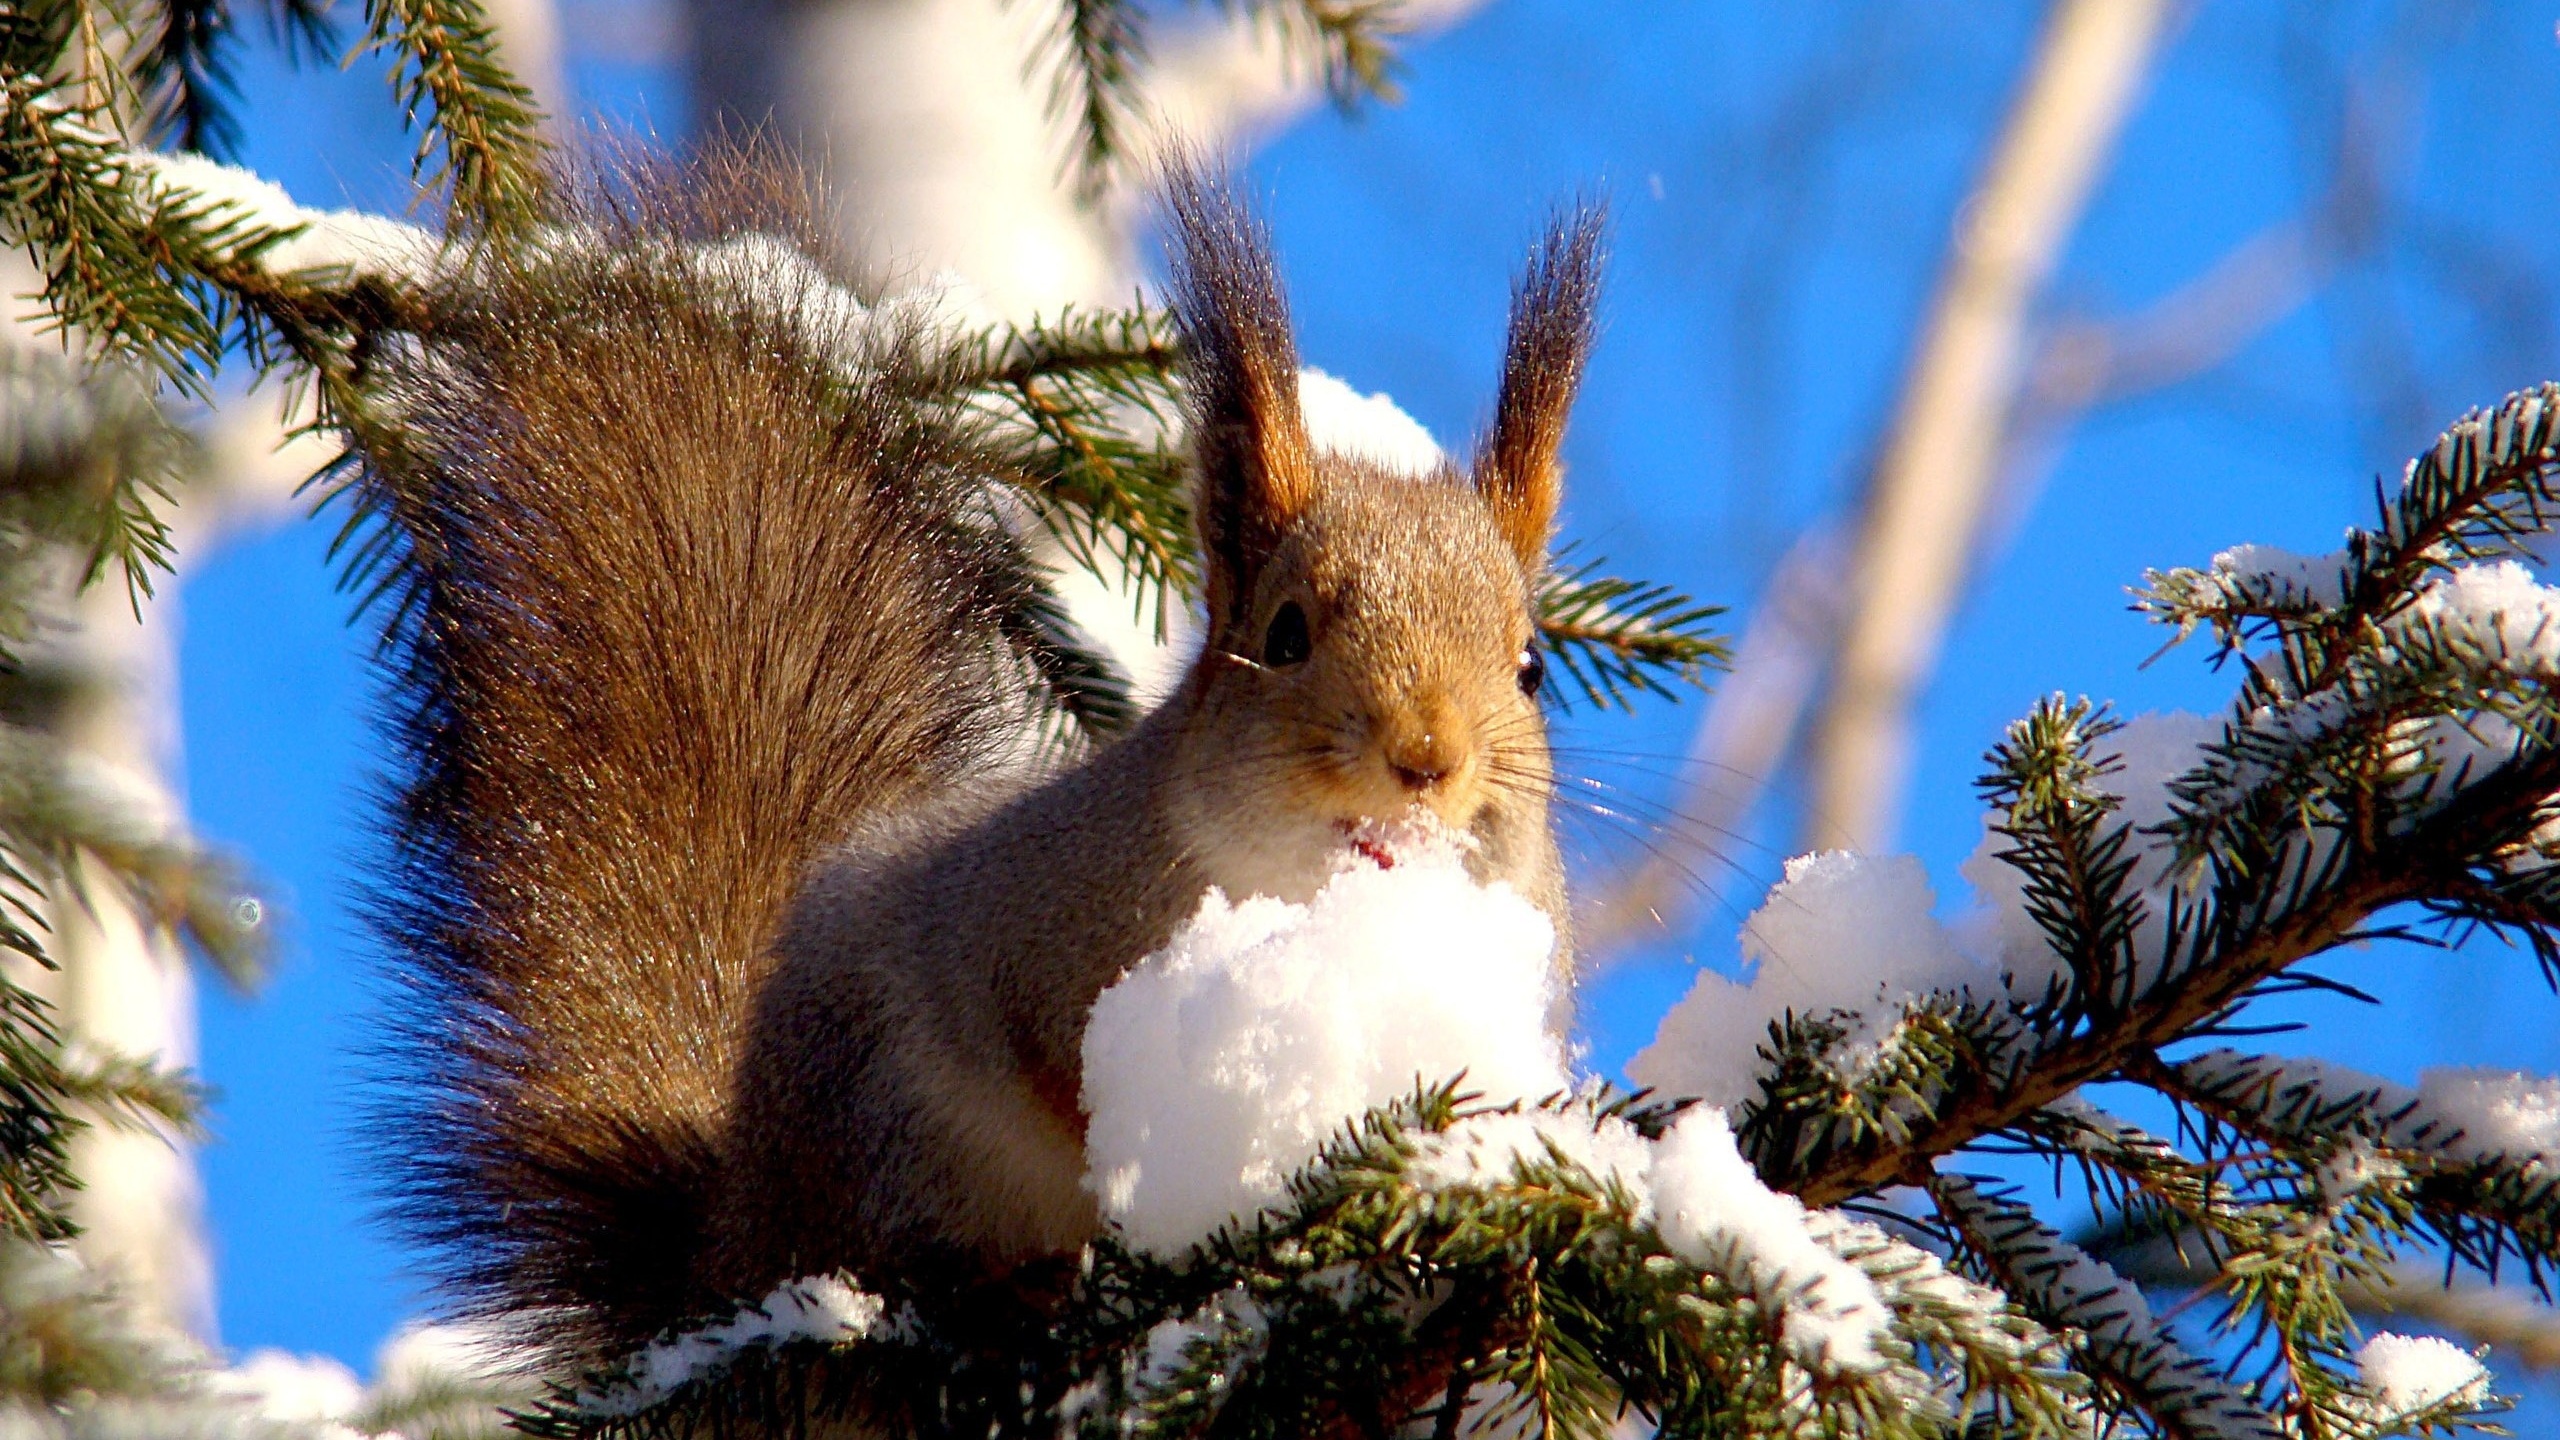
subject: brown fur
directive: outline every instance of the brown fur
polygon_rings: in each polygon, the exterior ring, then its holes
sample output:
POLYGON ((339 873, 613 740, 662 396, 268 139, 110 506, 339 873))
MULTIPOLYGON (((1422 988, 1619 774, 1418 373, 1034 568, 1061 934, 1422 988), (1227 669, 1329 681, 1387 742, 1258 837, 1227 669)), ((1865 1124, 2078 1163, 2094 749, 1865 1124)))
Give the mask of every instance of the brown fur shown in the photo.
POLYGON ((880 1282, 988 1278, 1077 1248, 1097 1224, 1082 1176, 1079 1044, 1093 997, 1191 912, 1208 886, 1305 899, 1342 858, 1351 826, 1424 807, 1480 841, 1469 863, 1564 916, 1542 714, 1518 682, 1555 494, 1554 452, 1589 328, 1588 229, 1551 241, 1520 297, 1508 373, 1494 438, 1474 476, 1405 477, 1310 447, 1295 401, 1297 362, 1265 237, 1216 181, 1178 163, 1168 186, 1180 235, 1176 306, 1189 347, 1211 633, 1187 679, 1133 734, 1034 784, 980 781, 1027 712, 1001 620, 1026 583, 1007 540, 990 532, 955 424, 892 402, 900 352, 865 339, 888 378, 848 385, 819 356, 854 339, 707 301, 629 244, 510 281, 455 309, 398 388, 426 449, 383 461, 381 483, 422 566, 405 672, 418 774, 400 817, 401 870, 388 912, 412 988, 403 1040, 427 1057, 407 1130, 408 1213, 489 1306, 567 1311, 589 1356, 796 1275, 842 1267, 880 1282), (1271 617, 1293 603, 1309 622, 1305 660, 1262 664, 1271 617))

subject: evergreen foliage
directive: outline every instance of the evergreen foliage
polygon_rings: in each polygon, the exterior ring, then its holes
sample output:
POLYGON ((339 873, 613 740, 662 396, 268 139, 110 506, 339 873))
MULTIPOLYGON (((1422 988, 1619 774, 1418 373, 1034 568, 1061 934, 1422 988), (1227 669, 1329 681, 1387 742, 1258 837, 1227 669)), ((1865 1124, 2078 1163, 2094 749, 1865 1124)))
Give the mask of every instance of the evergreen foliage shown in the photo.
MULTIPOLYGON (((1087 199, 1098 200, 1116 171, 1127 164, 1145 106, 1147 6, 1137 0, 1063 0, 1052 40, 1052 111, 1072 119, 1077 147, 1071 164, 1087 199)), ((1311 69, 1335 104, 1348 112, 1369 98, 1392 101, 1397 97, 1395 43, 1401 34, 1398 0, 1197 0, 1202 6, 1259 27, 1301 66, 1311 69)))

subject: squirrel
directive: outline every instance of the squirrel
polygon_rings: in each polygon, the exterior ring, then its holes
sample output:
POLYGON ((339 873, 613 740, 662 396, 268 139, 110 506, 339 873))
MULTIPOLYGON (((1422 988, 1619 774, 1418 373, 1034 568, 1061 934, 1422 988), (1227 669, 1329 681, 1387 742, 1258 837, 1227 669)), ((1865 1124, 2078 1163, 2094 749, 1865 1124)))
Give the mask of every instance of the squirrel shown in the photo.
POLYGON ((391 950, 393 1091, 379 1129, 395 1217, 431 1246, 464 1307, 537 1325, 550 1354, 595 1365, 803 1275, 842 1270, 873 1286, 926 1276, 1001 1284, 1080 1251, 1102 1227, 1084 1177, 1079 1045, 1095 997, 1192 914, 1209 888, 1306 900, 1371 826, 1423 812, 1468 837, 1472 873, 1511 885, 1565 926, 1534 605, 1559 505, 1559 447, 1593 331, 1600 226, 1587 209, 1559 217, 1516 286, 1494 419, 1470 466, 1414 476, 1316 445, 1299 408, 1297 350, 1267 231, 1215 170, 1175 154, 1163 179, 1205 607, 1201 650, 1173 691, 1125 733, 1011 781, 1031 704, 1016 617, 1044 585, 963 409, 924 404, 922 320, 826 303, 806 202, 743 158, 583 191, 526 257, 472 260, 432 290, 411 338, 370 358, 381 410, 359 483, 405 557, 387 661, 401 778, 373 909, 391 950))

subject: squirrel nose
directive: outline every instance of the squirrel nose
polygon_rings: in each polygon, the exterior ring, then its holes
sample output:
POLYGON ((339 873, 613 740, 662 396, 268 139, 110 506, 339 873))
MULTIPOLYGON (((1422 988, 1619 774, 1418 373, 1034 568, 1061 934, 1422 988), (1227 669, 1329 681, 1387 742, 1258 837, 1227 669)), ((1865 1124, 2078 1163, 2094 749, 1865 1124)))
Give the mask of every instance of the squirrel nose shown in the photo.
POLYGON ((1464 763, 1463 745, 1448 734, 1449 727, 1443 726, 1413 730, 1392 738, 1383 750, 1388 769, 1400 785, 1418 795, 1433 790, 1464 763))

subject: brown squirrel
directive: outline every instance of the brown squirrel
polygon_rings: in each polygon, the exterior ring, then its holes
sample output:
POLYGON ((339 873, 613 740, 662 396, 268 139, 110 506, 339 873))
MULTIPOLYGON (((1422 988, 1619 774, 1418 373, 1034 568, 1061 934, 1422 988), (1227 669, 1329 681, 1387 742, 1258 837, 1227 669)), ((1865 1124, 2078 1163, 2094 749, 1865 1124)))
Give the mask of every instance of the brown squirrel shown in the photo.
POLYGON ((378 909, 395 953, 395 1054, 411 1068, 381 1132, 399 1217, 437 1249, 466 1304, 532 1318, 558 1358, 600 1361, 806 1273, 993 1278, 1079 1249, 1100 1227, 1083 1175, 1078 1046, 1095 996, 1192 913, 1208 887, 1305 899, 1368 823, 1425 808, 1475 840, 1467 863, 1565 919, 1533 608, 1559 496, 1558 449, 1591 336, 1599 227, 1588 213, 1559 221, 1517 287, 1495 417, 1470 471, 1412 477, 1312 445, 1299 408, 1296 347, 1265 231, 1216 177, 1177 157, 1162 188, 1174 227, 1172 302, 1184 348, 1206 610, 1203 648, 1176 690, 1127 734, 1021 781, 998 780, 1032 710, 1012 620, 1043 580, 1007 522, 965 412, 921 403, 919 323, 886 306, 853 316, 814 293, 804 208, 743 161, 594 191, 528 258, 475 260, 428 300, 415 340, 375 359, 386 414, 364 483, 407 553, 409 585, 393 629, 395 741, 409 760, 378 909), (743 236, 799 235, 803 255, 743 236))

